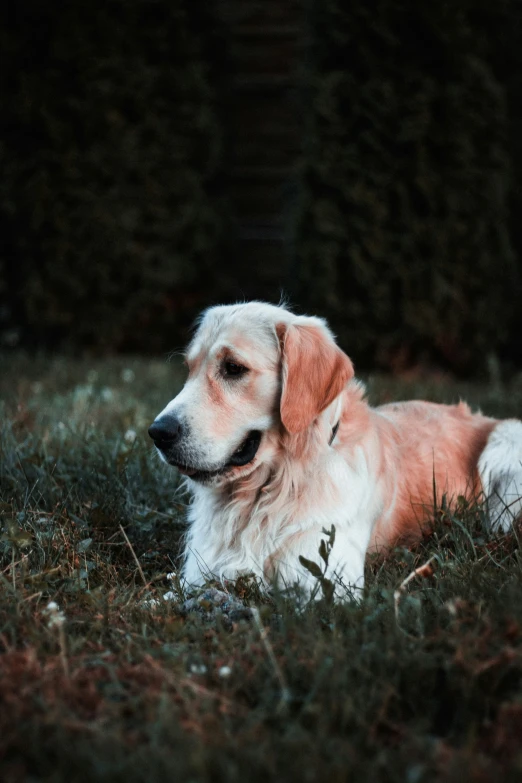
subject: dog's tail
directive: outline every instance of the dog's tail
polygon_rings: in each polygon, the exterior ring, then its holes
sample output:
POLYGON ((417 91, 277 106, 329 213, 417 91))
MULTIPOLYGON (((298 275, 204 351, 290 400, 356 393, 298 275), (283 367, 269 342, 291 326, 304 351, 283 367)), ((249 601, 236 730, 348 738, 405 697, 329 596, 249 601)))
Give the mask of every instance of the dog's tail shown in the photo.
POLYGON ((487 503, 488 514, 490 523, 494 530, 508 531, 514 521, 522 517, 522 421, 512 419, 499 422, 491 432, 486 445, 478 461, 478 469, 487 503))

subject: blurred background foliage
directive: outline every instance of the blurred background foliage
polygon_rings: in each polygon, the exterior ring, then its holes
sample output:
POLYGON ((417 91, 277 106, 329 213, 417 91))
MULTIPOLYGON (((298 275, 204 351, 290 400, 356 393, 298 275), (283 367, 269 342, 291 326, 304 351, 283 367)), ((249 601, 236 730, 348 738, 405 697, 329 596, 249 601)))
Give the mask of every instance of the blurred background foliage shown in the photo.
POLYGON ((213 17, 204 3, 139 0, 69 0, 59 5, 26 0, 10 6, 7 24, 1 25, 1 47, 8 65, 2 77, 7 98, 2 115, 2 175, 0 195, 4 239, 3 274, 14 325, 23 329, 23 339, 116 349, 158 349, 171 343, 183 313, 195 297, 207 303, 212 291, 212 279, 223 240, 226 216, 217 193, 223 164, 222 147, 223 123, 219 117, 212 64, 220 58, 213 17))
POLYGON ((521 364, 522 152, 522 6, 519 1, 369 0, 346 5, 342 0, 264 0, 168 0, 68 0, 58 6, 28 1, 3 5, 0 42, 3 54, 2 83, 0 213, 2 244, 0 260, 0 338, 4 344, 96 351, 163 351, 183 345, 189 324, 199 309, 212 303, 255 297, 277 301, 283 290, 297 307, 329 317, 341 343, 361 367, 378 366, 399 371, 420 363, 447 367, 463 373, 481 372, 488 357, 497 356, 514 366, 521 364))

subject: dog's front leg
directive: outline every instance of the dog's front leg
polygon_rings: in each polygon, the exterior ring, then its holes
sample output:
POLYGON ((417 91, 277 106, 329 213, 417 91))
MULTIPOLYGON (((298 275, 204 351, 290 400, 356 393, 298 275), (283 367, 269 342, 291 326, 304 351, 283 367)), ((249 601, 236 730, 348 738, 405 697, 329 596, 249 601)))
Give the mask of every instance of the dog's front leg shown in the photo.
POLYGON ((191 587, 197 587, 202 585, 213 576, 211 570, 205 562, 202 556, 191 548, 187 548, 184 555, 184 563, 182 569, 182 577, 184 582, 191 587))

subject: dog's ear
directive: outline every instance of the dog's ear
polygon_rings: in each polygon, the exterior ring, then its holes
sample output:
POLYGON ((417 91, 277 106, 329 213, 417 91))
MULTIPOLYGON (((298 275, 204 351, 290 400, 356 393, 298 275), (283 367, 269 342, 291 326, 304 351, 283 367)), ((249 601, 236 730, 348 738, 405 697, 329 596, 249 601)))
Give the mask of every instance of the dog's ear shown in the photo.
POLYGON ((315 324, 278 325, 277 330, 282 352, 282 393, 280 407, 281 420, 286 430, 293 434, 304 431, 313 421, 342 391, 347 381, 353 377, 354 371, 352 363, 348 356, 337 346, 327 328, 319 322, 315 324))

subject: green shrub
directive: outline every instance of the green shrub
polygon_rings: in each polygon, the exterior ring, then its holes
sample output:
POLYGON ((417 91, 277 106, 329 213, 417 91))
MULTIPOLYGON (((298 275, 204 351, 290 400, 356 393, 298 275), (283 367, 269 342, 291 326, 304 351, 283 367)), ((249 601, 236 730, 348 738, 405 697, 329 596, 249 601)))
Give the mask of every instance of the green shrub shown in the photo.
POLYGON ((510 162, 507 139, 508 123, 505 91, 491 68, 492 53, 486 45, 488 27, 507 5, 481 7, 482 17, 473 17, 465 0, 449 5, 432 0, 420 4, 410 0, 373 0, 348 6, 340 0, 310 0, 308 5, 307 94, 308 121, 301 172, 302 191, 296 217, 297 255, 301 260, 299 289, 309 308, 329 314, 345 347, 362 363, 392 366, 418 359, 422 352, 466 371, 484 365, 484 354, 497 350, 505 341, 517 306, 512 292, 518 281, 507 223, 510 186, 510 162))
MULTIPOLYGON (((292 158, 286 145, 302 142, 301 167, 285 188, 288 211, 281 215, 282 235, 293 237, 286 265, 280 237, 240 242, 242 188, 236 187, 241 152, 233 148, 238 138, 265 161, 260 135, 253 141, 231 102, 249 100, 284 126, 278 109, 285 86, 257 87, 254 66, 286 68, 275 42, 280 34, 268 6, 208 3, 203 0, 99 0, 46 4, 28 0, 1 8, 0 41, 6 67, 0 72, 3 100, 0 121, 0 227, 0 342, 117 350, 165 350, 185 342, 184 329, 201 307, 241 295, 277 298, 283 285, 300 307, 326 315, 359 366, 401 367, 419 360, 434 360, 466 372, 479 371, 490 353, 521 362, 521 280, 515 259, 522 259, 522 143, 520 90, 522 83, 522 11, 518 0, 457 0, 453 3, 376 0, 348 5, 338 0, 310 0, 287 8, 298 40, 304 11, 307 45, 297 49, 304 61, 292 78, 305 95, 295 137, 290 132, 279 152, 292 158), (228 56, 258 25, 256 59, 251 59, 251 43, 228 56)), ((259 195, 263 168, 255 167, 249 197, 259 195)), ((279 187, 267 198, 266 212, 277 210, 279 187)))
POLYGON ((221 123, 216 109, 215 86, 219 73, 220 44, 215 20, 205 0, 173 0, 168 4, 147 0, 69 1, 58 6, 30 1, 11 9, 0 34, 9 69, 2 123, 0 206, 5 248, 3 277, 17 315, 13 320, 35 339, 43 334, 55 342, 67 338, 72 344, 127 348, 159 346, 185 322, 186 300, 198 296, 204 302, 223 239, 222 211, 217 207, 221 172, 221 123))

